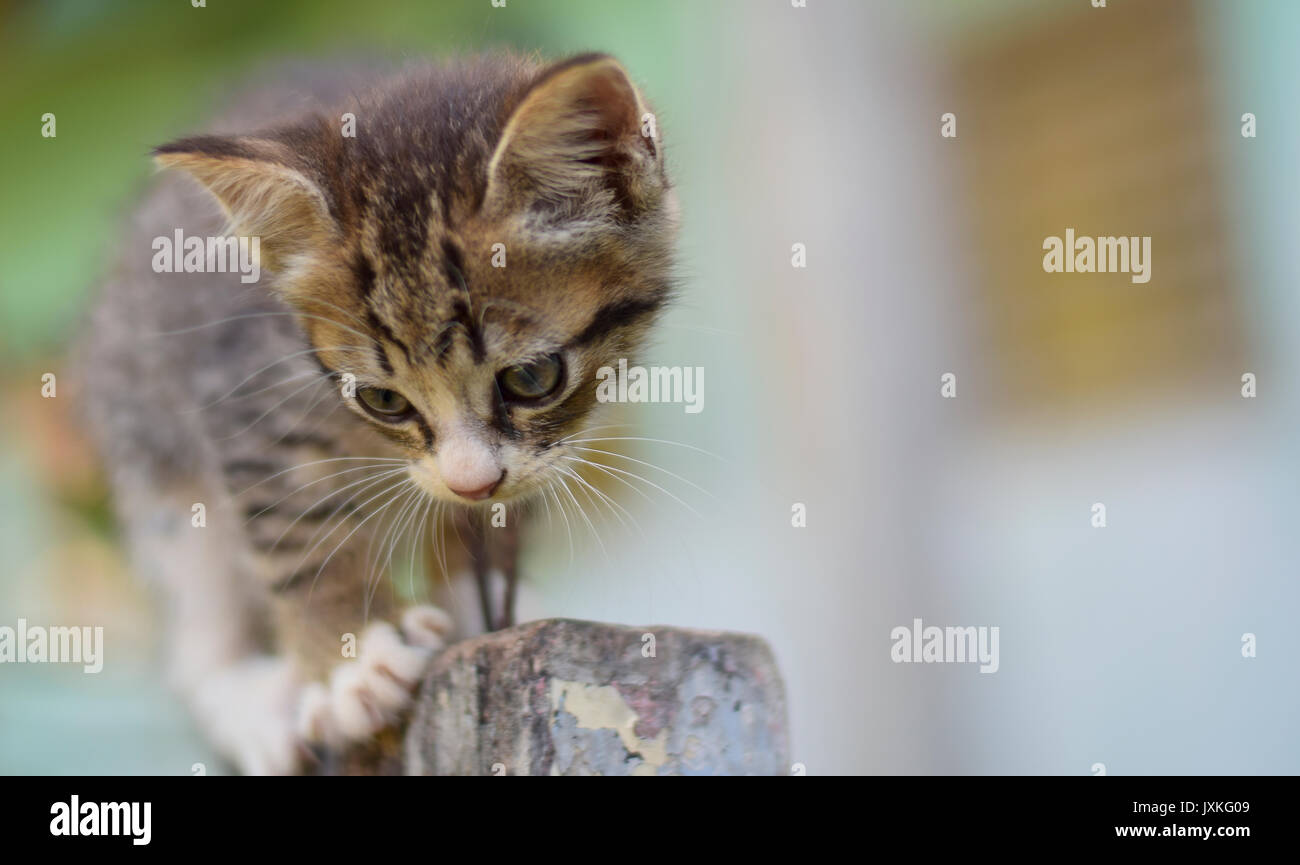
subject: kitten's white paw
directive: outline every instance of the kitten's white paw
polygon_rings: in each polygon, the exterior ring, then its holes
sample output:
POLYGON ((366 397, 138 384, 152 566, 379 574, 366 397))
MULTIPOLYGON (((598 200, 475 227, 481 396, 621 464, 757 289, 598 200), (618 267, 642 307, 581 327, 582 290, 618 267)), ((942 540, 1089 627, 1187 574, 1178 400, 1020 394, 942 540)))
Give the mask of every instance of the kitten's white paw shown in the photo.
POLYGON ((412 701, 413 694, 432 655, 443 646, 452 625, 449 617, 436 607, 418 606, 403 611, 401 633, 386 621, 372 625, 360 636, 357 659, 345 661, 334 668, 327 685, 313 684, 304 688, 300 697, 297 730, 305 741, 339 747, 368 739, 395 722, 412 701))
POLYGON ((408 642, 435 651, 442 649, 448 636, 453 632, 454 624, 450 616, 440 608, 429 605, 408 607, 403 613, 401 623, 402 632, 408 642))

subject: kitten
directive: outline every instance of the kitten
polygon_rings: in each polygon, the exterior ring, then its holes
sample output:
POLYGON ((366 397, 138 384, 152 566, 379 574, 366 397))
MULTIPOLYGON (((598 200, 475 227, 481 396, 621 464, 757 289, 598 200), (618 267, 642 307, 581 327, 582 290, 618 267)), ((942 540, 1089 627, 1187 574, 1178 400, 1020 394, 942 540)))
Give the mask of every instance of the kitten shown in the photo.
MULTIPOLYGON (((454 512, 462 531, 482 524, 470 516, 492 505, 548 498, 559 503, 558 483, 573 472, 569 440, 586 430, 595 406, 595 370, 633 352, 668 297, 676 208, 652 116, 624 69, 609 56, 591 54, 546 66, 508 55, 467 59, 368 83, 351 74, 309 74, 281 89, 263 87, 225 119, 223 133, 185 138, 155 149, 156 162, 169 170, 135 217, 123 260, 94 309, 86 353, 90 423, 103 453, 135 566, 162 588, 167 606, 171 674, 212 742, 247 774, 300 770, 304 742, 342 747, 367 740, 401 716, 430 654, 459 626, 435 606, 402 606, 383 580, 393 561, 397 529, 454 512), (152 240, 179 230, 186 236, 254 235, 260 241, 262 284, 245 285, 232 273, 159 273, 151 266, 152 240), (344 634, 360 635, 356 660, 343 658, 344 634)), ((489 528, 469 544, 480 579, 487 569, 484 536, 507 548, 503 568, 513 574, 513 534, 489 528)))

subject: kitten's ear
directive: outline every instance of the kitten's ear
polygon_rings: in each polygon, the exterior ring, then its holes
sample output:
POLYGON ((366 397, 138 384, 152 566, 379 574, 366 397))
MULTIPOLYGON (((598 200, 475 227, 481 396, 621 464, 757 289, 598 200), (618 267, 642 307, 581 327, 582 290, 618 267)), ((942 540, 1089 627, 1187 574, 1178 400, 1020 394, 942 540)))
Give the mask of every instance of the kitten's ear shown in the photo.
POLYGON ((183 139, 157 148, 152 152, 159 167, 183 169, 206 187, 219 202, 237 234, 259 237, 263 267, 279 272, 293 257, 327 249, 339 233, 324 193, 318 184, 295 165, 295 155, 285 144, 264 138, 200 136, 183 139))
POLYGON ((656 123, 623 67, 606 55, 585 55, 560 63, 543 73, 511 113, 489 165, 485 207, 492 210, 551 209, 559 215, 582 219, 634 217, 659 202, 665 183, 656 123))

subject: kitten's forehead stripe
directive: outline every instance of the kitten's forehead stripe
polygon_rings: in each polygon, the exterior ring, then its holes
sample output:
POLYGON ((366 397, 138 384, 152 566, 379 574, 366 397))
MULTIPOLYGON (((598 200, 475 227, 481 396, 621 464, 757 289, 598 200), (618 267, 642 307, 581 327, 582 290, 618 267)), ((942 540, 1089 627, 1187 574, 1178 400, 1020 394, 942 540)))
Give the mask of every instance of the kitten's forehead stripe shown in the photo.
POLYGON ((449 283, 467 290, 464 280, 464 263, 462 251, 449 239, 443 241, 442 248, 448 267, 449 283))
POLYGON ((367 299, 374 288, 376 274, 372 261, 362 252, 358 252, 352 262, 353 275, 363 300, 367 299))
POLYGON ((435 358, 436 363, 444 369, 449 361, 449 353, 454 343, 453 326, 446 325, 439 330, 438 334, 431 344, 430 349, 435 358))
MULTIPOLYGON (((405 350, 405 345, 398 340, 395 334, 380 319, 372 308, 367 308, 367 321, 371 328, 380 333, 390 342, 405 350)), ((379 339, 374 339, 375 353, 380 366, 386 375, 393 376, 394 369, 388 356, 386 348, 379 339)))
POLYGON ((380 223, 379 242, 380 250, 387 259, 394 261, 415 261, 423 254, 427 241, 427 233, 431 211, 430 191, 418 179, 418 175, 410 174, 388 179, 388 183, 381 193, 381 202, 386 218, 380 223))
POLYGON ((665 302, 665 297, 644 299, 619 300, 605 304, 598 309, 587 326, 569 343, 570 347, 582 347, 597 341, 611 331, 630 325, 659 310, 665 302))
POLYGON ((448 320, 461 326, 469 339, 474 358, 476 363, 482 363, 486 355, 486 348, 482 332, 472 314, 468 303, 458 300, 453 305, 452 317, 448 320))

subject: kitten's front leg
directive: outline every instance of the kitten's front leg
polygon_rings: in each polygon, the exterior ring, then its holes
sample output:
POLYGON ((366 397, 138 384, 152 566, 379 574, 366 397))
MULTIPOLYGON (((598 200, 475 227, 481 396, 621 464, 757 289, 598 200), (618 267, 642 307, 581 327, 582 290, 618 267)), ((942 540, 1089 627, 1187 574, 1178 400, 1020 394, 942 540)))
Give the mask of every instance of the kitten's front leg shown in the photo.
POLYGON ((294 730, 298 685, 289 659, 266 653, 267 647, 258 639, 261 607, 257 602, 257 587, 238 552, 242 544, 234 509, 208 486, 196 484, 169 489, 123 487, 117 492, 134 562, 144 578, 161 591, 167 612, 166 653, 169 683, 179 692, 207 739, 244 774, 284 774, 294 771, 302 757, 294 730), (185 518, 194 502, 208 503, 207 523, 198 527, 185 518))
POLYGON ((515 606, 518 583, 518 557, 520 530, 517 514, 511 514, 507 524, 499 529, 494 547, 498 564, 505 578, 505 592, 500 629, 511 627, 515 624, 515 606))
POLYGON ((515 622, 514 611, 518 581, 519 513, 507 512, 503 524, 495 524, 491 518, 478 511, 462 509, 456 514, 456 531, 467 551, 477 587, 485 630, 490 631, 512 627, 515 622), (499 573, 504 580, 504 591, 498 591, 493 583, 494 573, 499 573))
POLYGON ((301 683, 296 712, 297 733, 307 743, 340 751, 368 741, 381 731, 398 723, 409 707, 429 660, 444 644, 453 622, 439 608, 423 605, 398 610, 389 592, 380 587, 367 602, 362 555, 341 553, 321 566, 302 569, 276 586, 276 606, 280 640, 301 683))

